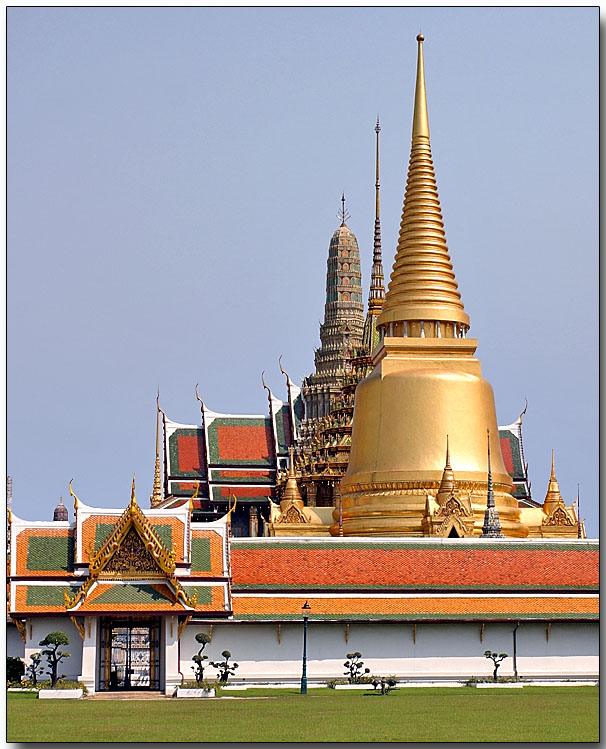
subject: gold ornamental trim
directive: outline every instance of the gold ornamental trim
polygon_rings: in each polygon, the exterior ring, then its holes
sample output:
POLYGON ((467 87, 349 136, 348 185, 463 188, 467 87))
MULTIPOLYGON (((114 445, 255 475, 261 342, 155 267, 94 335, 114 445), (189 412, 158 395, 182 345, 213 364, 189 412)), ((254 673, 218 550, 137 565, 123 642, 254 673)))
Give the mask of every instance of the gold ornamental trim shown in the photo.
POLYGON ((80 636, 83 641, 85 640, 85 632, 84 617, 69 616, 70 619, 76 628, 80 636))
POLYGON ((97 578, 90 576, 84 583, 75 593, 71 595, 64 589, 64 600, 66 609, 73 609, 77 604, 85 599, 90 589, 95 582, 97 578))
POLYGON ((188 624, 192 617, 191 615, 188 615, 178 622, 178 639, 180 639, 183 632, 187 624, 188 624))
POLYGON ((90 556, 89 565, 89 576, 82 586, 72 595, 64 590, 64 596, 66 609, 72 609, 85 600, 92 586, 100 579, 133 579, 157 577, 160 571, 164 574, 175 595, 175 603, 181 601, 185 607, 194 609, 197 601, 198 591, 190 597, 175 576, 176 562, 176 553, 174 549, 170 550, 165 546, 136 502, 135 491, 135 480, 133 475, 131 501, 116 523, 110 534, 95 553, 90 556), (130 539, 125 548, 133 569, 105 569, 126 541, 130 539), (130 559, 139 548, 139 561, 130 559), (149 563, 157 564, 158 570, 149 570, 149 563), (142 557, 143 552, 147 559, 142 557))
POLYGON ((98 575, 108 563, 120 546, 130 529, 134 527, 137 533, 144 543, 146 549, 163 572, 167 575, 172 575, 176 566, 176 554, 174 550, 168 550, 154 530, 136 502, 135 493, 134 476, 133 478, 131 501, 117 522, 112 531, 89 562, 89 571, 91 575, 98 575))
POLYGON ((23 642, 26 643, 27 638, 26 623, 24 620, 14 618, 12 619, 23 642))
MULTIPOLYGON (((441 480, 435 480, 433 481, 402 481, 371 483, 361 483, 348 485, 346 489, 346 495, 352 495, 360 491, 382 494, 387 490, 396 494, 415 494, 424 495, 427 491, 436 493, 440 486, 441 480)), ((486 482, 457 480, 457 485, 460 492, 485 493, 487 484, 486 482)), ((511 487, 505 484, 494 482, 494 489, 495 493, 502 493, 511 496, 511 487)))

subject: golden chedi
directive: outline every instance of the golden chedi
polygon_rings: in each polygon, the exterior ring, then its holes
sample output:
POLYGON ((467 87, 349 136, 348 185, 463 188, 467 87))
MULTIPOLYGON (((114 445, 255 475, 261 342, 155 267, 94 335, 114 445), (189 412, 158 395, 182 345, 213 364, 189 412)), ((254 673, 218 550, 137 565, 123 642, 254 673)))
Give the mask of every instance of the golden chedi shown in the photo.
POLYGON ((288 472, 280 503, 278 506, 270 500, 270 518, 267 527, 267 535, 272 536, 329 536, 328 526, 314 510, 305 506, 298 487, 295 468, 294 449, 290 447, 289 452, 290 456, 288 472))
MULTIPOLYGON (((423 63, 423 37, 419 34, 417 73, 411 153, 397 252, 383 308, 377 323, 382 339, 373 354, 374 371, 358 385, 356 392, 350 463, 341 484, 343 535, 412 536, 427 535, 433 525, 424 520, 429 499, 436 500, 444 471, 444 446, 449 435, 450 456, 459 492, 470 501, 472 519, 465 535, 481 535, 488 492, 486 433, 490 433, 494 495, 503 533, 507 536, 526 537, 528 530, 520 520, 520 509, 512 494, 512 481, 502 462, 492 387, 481 377, 481 364, 474 356, 478 341, 466 337, 469 323, 458 288, 446 242, 431 154, 423 63)), ((331 527, 331 535, 339 534, 337 521, 331 527)))

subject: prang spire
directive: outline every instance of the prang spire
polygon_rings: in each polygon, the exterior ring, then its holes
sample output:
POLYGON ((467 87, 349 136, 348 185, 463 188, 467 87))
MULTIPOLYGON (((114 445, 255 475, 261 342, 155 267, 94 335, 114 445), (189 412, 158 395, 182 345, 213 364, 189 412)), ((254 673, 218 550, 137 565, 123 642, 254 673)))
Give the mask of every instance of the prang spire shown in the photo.
POLYGON ((160 468, 159 445, 160 417, 159 396, 159 392, 158 390, 157 399, 157 414, 156 437, 156 449, 155 466, 153 486, 153 490, 150 499, 150 506, 153 507, 157 506, 162 500, 161 472, 160 468))
POLYGON ((385 301, 378 323, 383 328, 386 335, 431 338, 464 336, 469 326, 469 319, 464 310, 447 246, 431 152, 426 97, 423 51, 424 36, 418 34, 418 56, 411 152, 397 252, 385 301))
POLYGON ((379 134, 381 129, 378 116, 375 128, 376 138, 376 179, 375 183, 376 199, 376 206, 374 228, 373 257, 368 303, 368 307, 363 336, 363 345, 372 353, 379 340, 377 328, 377 319, 380 314, 385 298, 384 275, 382 261, 379 190, 380 192, 379 169, 379 134))
POLYGON ((488 453, 488 482, 487 503, 482 530, 481 538, 504 538, 504 534, 502 533, 499 515, 496 507, 493 488, 490 455, 490 433, 487 429, 488 453))

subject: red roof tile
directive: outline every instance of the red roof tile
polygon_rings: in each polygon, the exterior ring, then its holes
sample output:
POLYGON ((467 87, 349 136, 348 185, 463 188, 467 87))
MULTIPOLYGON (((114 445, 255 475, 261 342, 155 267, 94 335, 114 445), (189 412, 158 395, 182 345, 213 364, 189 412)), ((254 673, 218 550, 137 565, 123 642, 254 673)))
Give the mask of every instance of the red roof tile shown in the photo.
POLYGON ((401 589, 481 589, 485 588, 530 589, 590 589, 598 586, 598 547, 567 545, 563 548, 531 546, 532 542, 489 548, 484 544, 455 546, 451 545, 423 545, 412 542, 392 545, 375 543, 356 545, 335 541, 318 544, 295 542, 272 544, 249 543, 234 541, 231 546, 233 589, 319 589, 323 588, 354 589, 374 588, 401 589))

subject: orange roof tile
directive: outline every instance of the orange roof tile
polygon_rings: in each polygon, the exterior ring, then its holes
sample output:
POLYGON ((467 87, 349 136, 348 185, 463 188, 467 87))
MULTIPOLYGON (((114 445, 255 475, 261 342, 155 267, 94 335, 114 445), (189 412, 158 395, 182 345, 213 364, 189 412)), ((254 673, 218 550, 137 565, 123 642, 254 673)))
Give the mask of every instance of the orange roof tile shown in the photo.
POLYGON ((234 590, 303 589, 365 589, 372 588, 407 589, 592 589, 598 586, 598 551, 596 545, 563 545, 537 546, 528 541, 517 544, 495 544, 488 548, 486 544, 422 544, 411 541, 392 543, 369 542, 363 544, 337 540, 309 544, 302 540, 273 543, 253 543, 235 539, 231 545, 231 563, 234 590))
MULTIPOLYGON (((408 597, 345 597, 331 598, 307 597, 310 607, 310 620, 375 620, 380 619, 419 620, 543 619, 553 620, 574 618, 585 619, 598 618, 599 604, 597 595, 589 597, 559 596, 452 596, 408 597)), ((302 606, 306 597, 255 596, 233 595, 234 618, 242 620, 302 620, 302 606)))

